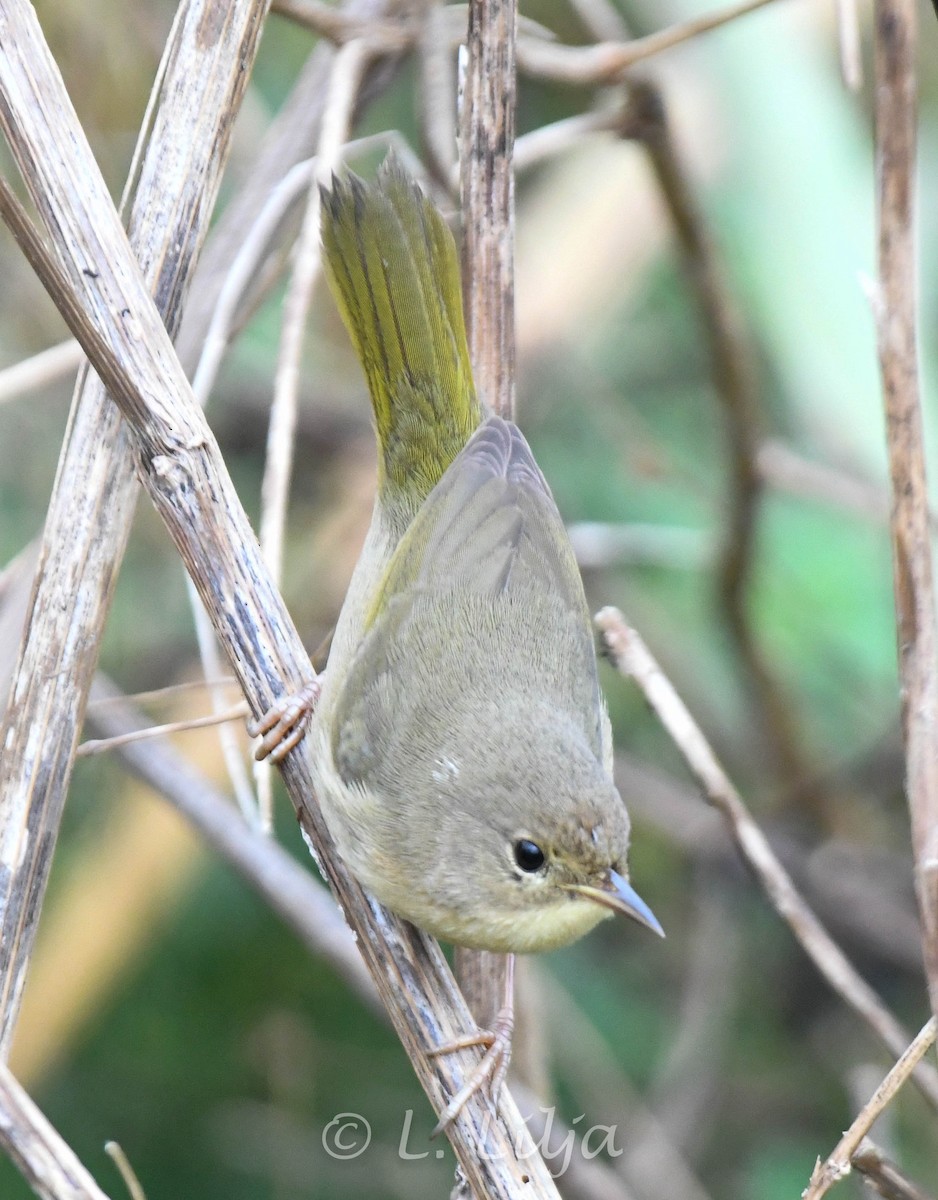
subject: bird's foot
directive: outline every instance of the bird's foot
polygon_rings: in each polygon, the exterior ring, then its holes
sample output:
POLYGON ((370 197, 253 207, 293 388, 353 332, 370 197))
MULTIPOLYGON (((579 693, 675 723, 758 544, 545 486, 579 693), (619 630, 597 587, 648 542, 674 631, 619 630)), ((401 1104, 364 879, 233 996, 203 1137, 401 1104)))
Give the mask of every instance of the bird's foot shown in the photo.
POLYGON ((273 705, 258 720, 247 723, 248 732, 251 737, 263 736, 253 755, 259 761, 269 757, 272 762, 278 763, 300 742, 307 730, 309 719, 319 698, 321 687, 319 680, 308 683, 296 692, 283 697, 273 705))
POLYGON ((452 1098, 442 1113, 430 1137, 435 1137, 447 1128, 458 1115, 468 1100, 480 1090, 484 1090, 493 1102, 497 1099, 510 1065, 512 1036, 514 1025, 513 1006, 506 1006, 499 1011, 491 1030, 480 1030, 448 1042, 430 1052, 431 1058, 475 1046, 486 1046, 486 1053, 463 1086, 452 1098))

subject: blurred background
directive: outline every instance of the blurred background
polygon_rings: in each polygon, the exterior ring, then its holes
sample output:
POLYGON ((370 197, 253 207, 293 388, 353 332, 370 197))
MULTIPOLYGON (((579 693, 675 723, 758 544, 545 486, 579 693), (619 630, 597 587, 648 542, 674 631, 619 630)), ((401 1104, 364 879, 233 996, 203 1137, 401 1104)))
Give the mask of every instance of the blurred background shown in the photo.
MULTIPOLYGON (((867 280, 874 274, 874 197, 868 4, 859 4, 863 85, 851 92, 840 77, 835 3, 782 0, 641 64, 665 100, 675 147, 735 317, 747 400, 733 412, 715 384, 712 338, 650 156, 641 144, 598 133, 519 173, 517 188, 518 416, 576 539, 591 605, 619 604, 659 658, 807 898, 859 969, 911 1030, 928 1017, 914 902, 899 723, 883 426, 867 280)), ((125 1194, 103 1142, 120 1141, 151 1199, 284 1200, 437 1196, 448 1192, 455 1163, 447 1146, 426 1140, 435 1120, 392 1033, 158 797, 105 754, 77 764, 14 1051, 12 1068, 110 1196, 125 1194), (337 1115, 352 1113, 371 1126, 370 1146, 344 1162, 323 1149, 337 1115)), ((613 922, 576 946, 530 963, 526 983, 542 1027, 546 1103, 581 1133, 594 1126, 614 1194, 639 1200, 796 1197, 890 1064, 880 1045, 819 976, 737 858, 719 817, 708 810, 634 687, 602 667, 620 758, 620 784, 635 820, 632 879, 668 930, 665 943, 613 922)), ((319 288, 308 328, 283 589, 311 652, 331 628, 369 518, 375 461, 364 383, 325 287, 319 288)), ((174 7, 168 0, 36 4, 40 19, 114 195, 120 194, 174 7)), ((101 665, 129 693, 197 679, 198 657, 180 564, 158 520, 143 501, 120 577, 101 665)), ((0 564, 10 563, 40 533, 67 418, 71 376, 0 402, 0 564)), ((229 351, 207 410, 246 508, 256 518, 285 284, 266 297, 229 351)), ((238 129, 221 208, 250 177, 260 143, 317 41, 312 33, 272 14, 238 129)), ((921 358, 927 404, 935 377, 938 91, 938 21, 921 6, 921 358)), ((0 369, 63 340, 65 328, 6 233, 1 238, 0 369)), ((909 1084, 875 1136, 927 1189, 938 1190, 934 1114, 909 1084)), ((421 146, 419 69, 406 57, 363 103, 356 134, 394 129, 421 146)), ((607 102, 597 89, 521 77, 518 135, 607 102)), ((522 11, 568 43, 590 42, 596 3, 532 0, 522 11)), ((638 36, 708 10, 701 0, 627 1, 618 16, 638 36)), ((201 730, 174 739, 205 773, 227 787, 216 732, 201 730)), ((151 706, 154 722, 207 713, 208 698, 194 690, 151 706)), ((276 837, 312 871, 285 795, 276 794, 276 837)), ((31 1194, 10 1163, 0 1161, 0 1197, 18 1200, 31 1194)), ((353 160, 368 175, 384 154, 377 148, 353 160)), ((861 1194, 853 1178, 837 1194, 861 1194)))

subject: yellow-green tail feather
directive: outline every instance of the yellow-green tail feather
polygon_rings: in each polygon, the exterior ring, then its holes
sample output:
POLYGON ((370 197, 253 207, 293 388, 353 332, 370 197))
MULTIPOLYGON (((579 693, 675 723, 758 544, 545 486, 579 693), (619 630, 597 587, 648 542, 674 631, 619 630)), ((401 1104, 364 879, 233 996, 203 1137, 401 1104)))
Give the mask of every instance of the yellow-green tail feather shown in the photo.
POLYGON ((472 380, 463 316, 457 255, 454 241, 440 214, 391 156, 379 171, 377 184, 369 185, 355 175, 333 180, 332 191, 323 193, 323 242, 326 271, 341 312, 363 366, 371 394, 379 447, 379 490, 384 502, 401 503, 413 514, 483 418, 472 380))

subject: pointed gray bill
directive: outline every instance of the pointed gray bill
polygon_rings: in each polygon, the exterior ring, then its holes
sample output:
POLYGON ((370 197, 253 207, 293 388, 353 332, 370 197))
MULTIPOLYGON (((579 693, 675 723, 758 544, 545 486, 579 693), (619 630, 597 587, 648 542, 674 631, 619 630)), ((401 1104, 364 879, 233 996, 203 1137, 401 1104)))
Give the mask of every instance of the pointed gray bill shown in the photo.
POLYGON ((619 913, 627 916, 648 928, 661 937, 665 937, 664 930, 650 908, 641 898, 627 880, 615 871, 610 869, 603 884, 597 887, 586 885, 571 885, 569 889, 619 913))

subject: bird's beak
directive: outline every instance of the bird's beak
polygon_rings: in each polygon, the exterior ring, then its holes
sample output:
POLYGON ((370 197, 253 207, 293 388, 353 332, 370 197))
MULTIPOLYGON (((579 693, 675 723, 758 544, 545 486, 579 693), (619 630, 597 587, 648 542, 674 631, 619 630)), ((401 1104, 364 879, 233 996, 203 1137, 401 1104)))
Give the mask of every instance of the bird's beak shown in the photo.
POLYGON ((619 913, 627 916, 648 928, 661 937, 665 936, 663 928, 649 907, 640 897, 625 878, 610 868, 600 886, 581 885, 569 885, 569 889, 619 913))

